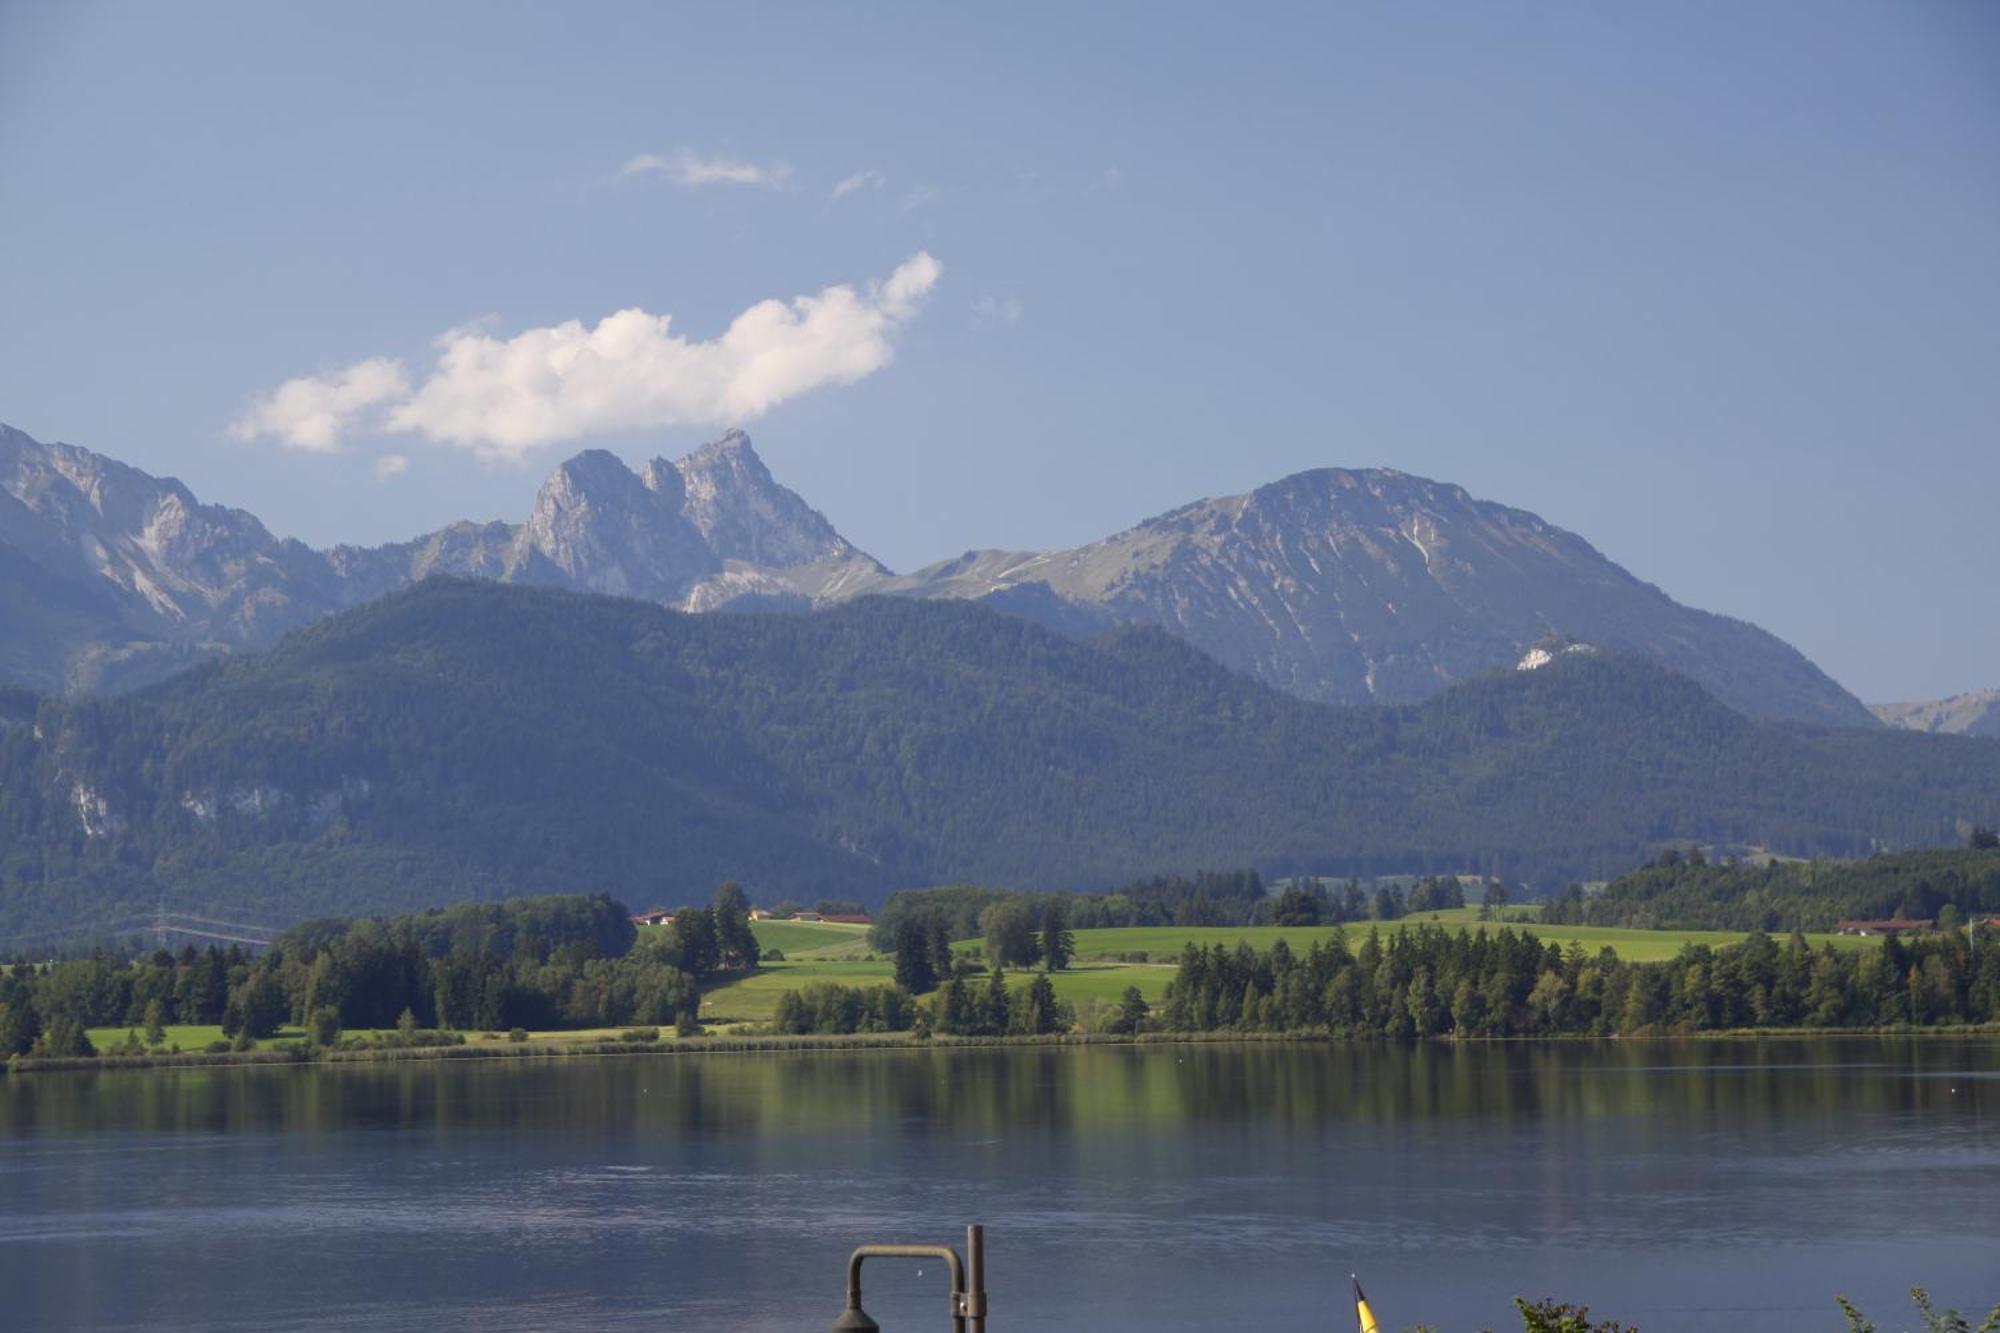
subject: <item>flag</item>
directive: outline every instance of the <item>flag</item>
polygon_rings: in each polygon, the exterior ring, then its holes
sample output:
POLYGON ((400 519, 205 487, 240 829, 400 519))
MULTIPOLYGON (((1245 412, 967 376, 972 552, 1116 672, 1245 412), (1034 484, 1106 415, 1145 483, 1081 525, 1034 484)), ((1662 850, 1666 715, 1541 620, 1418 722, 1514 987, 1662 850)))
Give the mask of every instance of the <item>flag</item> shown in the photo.
POLYGON ((1353 1283, 1353 1294, 1356 1303, 1359 1333, 1380 1333, 1380 1328, 1356 1277, 1352 1279, 1353 1283))

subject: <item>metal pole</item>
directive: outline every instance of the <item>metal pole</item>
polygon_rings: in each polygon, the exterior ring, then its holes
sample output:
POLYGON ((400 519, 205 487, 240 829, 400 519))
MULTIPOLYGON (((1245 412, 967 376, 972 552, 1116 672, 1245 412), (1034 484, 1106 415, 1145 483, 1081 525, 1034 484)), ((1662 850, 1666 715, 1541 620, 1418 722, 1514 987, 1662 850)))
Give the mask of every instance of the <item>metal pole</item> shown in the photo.
POLYGON ((967 1333, 985 1333, 987 1306, 984 1272, 983 1225, 968 1225, 967 1230, 967 1257, 965 1303, 965 1326, 967 1333))

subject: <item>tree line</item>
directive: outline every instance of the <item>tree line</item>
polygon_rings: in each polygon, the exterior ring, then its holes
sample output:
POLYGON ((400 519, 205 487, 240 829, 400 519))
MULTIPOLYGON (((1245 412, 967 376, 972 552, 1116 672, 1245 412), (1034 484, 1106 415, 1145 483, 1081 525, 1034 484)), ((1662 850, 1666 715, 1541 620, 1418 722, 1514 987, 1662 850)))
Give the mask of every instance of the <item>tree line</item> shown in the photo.
POLYGON ((310 921, 286 933, 259 957, 237 946, 131 956, 100 952, 83 959, 38 966, 18 963, 0 974, 0 1055, 91 1055, 88 1028, 124 1027, 153 1036, 169 1025, 218 1025, 226 1035, 263 1040, 289 1024, 303 1027, 314 1041, 329 1045, 343 1030, 460 1031, 550 1030, 668 1024, 697 1025, 700 987, 719 973, 753 966, 758 955, 742 888, 730 882, 718 889, 714 905, 679 909, 671 926, 639 936, 624 906, 605 895, 549 897, 464 905, 393 917, 310 921))
POLYGON ((1622 961, 1609 948, 1592 955, 1574 942, 1567 950, 1514 929, 1467 931, 1424 925, 1384 935, 1371 929, 1356 948, 1338 936, 1297 955, 1281 940, 1267 951, 1188 945, 1158 1016, 1159 1027, 1173 1031, 1311 1032, 1406 1039, 1436 1036, 1602 1035, 1760 1028, 1828 1028, 1989 1023, 2000 1019, 2000 937, 1957 934, 1886 940, 1878 950, 1813 949, 1796 932, 1782 944, 1762 932, 1725 949, 1691 944, 1672 960, 1647 963, 1622 961))
POLYGON ((915 1030, 920 1032, 964 1036, 1023 1036, 1046 1035, 1069 1030, 1077 1020, 1073 1009, 1059 1000, 1047 972, 1037 972, 1025 986, 1012 986, 1002 966, 980 974, 962 967, 937 986, 928 1003, 920 1001, 904 986, 849 987, 833 983, 815 983, 781 996, 772 1027, 783 1034, 840 1034, 915 1030))
POLYGON ((1698 850, 1667 849, 1646 865, 1618 877, 1593 896, 1574 884, 1545 904, 1540 919, 1554 923, 1617 926, 1652 929, 1779 930, 1827 931, 1841 919, 1931 919, 1948 928, 1984 915, 2000 915, 2000 839, 1991 830, 1976 828, 1963 848, 1881 854, 1854 861, 1770 861, 1761 865, 1709 860, 1698 850))

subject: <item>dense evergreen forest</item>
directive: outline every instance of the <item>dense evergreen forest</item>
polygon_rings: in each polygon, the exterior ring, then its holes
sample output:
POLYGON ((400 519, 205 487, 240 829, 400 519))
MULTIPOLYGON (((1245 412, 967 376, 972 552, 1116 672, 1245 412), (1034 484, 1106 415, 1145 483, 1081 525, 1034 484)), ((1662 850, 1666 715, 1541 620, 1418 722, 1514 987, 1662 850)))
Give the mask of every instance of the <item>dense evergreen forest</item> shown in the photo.
POLYGON ((1512 929, 1453 932, 1426 924, 1385 936, 1371 930, 1356 947, 1336 938, 1297 956, 1281 941, 1268 952, 1189 945, 1158 1017, 1170 1031, 1312 1032, 1407 1039, 1441 1035, 1486 1036, 1691 1032, 1760 1027, 1839 1028, 2000 1022, 2000 936, 1987 931, 1886 940, 1878 951, 1813 950, 1795 933, 1783 944, 1762 933, 1722 950, 1693 944, 1665 963, 1625 963, 1607 948, 1593 956, 1574 944, 1567 950, 1512 929))
POLYGON ((975 605, 874 599, 811 615, 683 616, 646 603, 440 578, 298 632, 270 652, 202 666, 137 695, 62 701, 9 692, 0 698, 0 947, 147 914, 161 901, 275 925, 320 914, 403 911, 426 903, 598 890, 631 903, 687 900, 735 875, 769 898, 879 900, 896 888, 967 881, 1036 889, 1093 888, 1205 866, 1254 865, 1264 876, 1477 873, 1548 886, 1617 874, 1672 841, 1831 856, 1951 843, 1961 822, 2000 823, 2000 743, 1885 731, 1823 731, 1747 721, 1686 680, 1633 658, 1581 656, 1532 673, 1500 672, 1409 708, 1310 705, 1240 678, 1160 631, 1131 630, 1083 644, 975 605))
POLYGON ((1697 854, 1668 851, 1638 870, 1622 875, 1593 897, 1574 886, 1544 905, 1542 919, 1548 922, 1664 929, 1781 930, 1828 931, 1841 919, 1940 919, 1945 927, 1986 915, 2000 916, 2000 847, 1989 831, 1975 830, 1973 847, 1887 854, 1851 861, 1772 862, 1762 865, 1714 863, 1697 854))

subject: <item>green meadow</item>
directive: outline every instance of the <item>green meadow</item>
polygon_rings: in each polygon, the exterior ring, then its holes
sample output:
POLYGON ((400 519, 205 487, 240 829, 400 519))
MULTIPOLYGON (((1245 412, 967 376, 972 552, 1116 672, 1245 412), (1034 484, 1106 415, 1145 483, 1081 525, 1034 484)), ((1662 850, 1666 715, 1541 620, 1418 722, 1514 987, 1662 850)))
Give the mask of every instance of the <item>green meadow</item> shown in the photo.
MULTIPOLYGON (((1673 957, 1690 943, 1721 947, 1742 942, 1745 932, 1671 931, 1538 924, 1533 907, 1507 908, 1505 921, 1480 921, 1477 907, 1414 915, 1394 922, 1315 927, 1143 927, 1075 931, 1076 964, 1052 978, 1059 997, 1072 1004, 1115 1001, 1128 986, 1137 986, 1150 1003, 1160 1001, 1186 944, 1234 946, 1239 940, 1264 951, 1281 938, 1296 952, 1344 931, 1351 945, 1358 945, 1372 928, 1390 933, 1429 923, 1452 929, 1531 929, 1543 940, 1567 949, 1573 942, 1593 954, 1606 947, 1630 961, 1659 961, 1673 957)), ((785 960, 762 964, 752 974, 717 985, 703 997, 703 1020, 721 1027, 770 1022, 782 994, 819 981, 864 987, 892 983, 894 970, 890 959, 870 955, 865 926, 765 921, 752 925, 761 946, 781 950, 785 960)), ((1806 936, 1813 947, 1829 942, 1842 949, 1873 948, 1874 940, 1818 934, 1806 936)), ((957 941, 960 951, 978 950, 979 940, 957 941)))
POLYGON ((855 958, 868 953, 868 927, 860 925, 767 920, 752 923, 752 929, 762 949, 779 949, 786 957, 835 958, 855 958))

